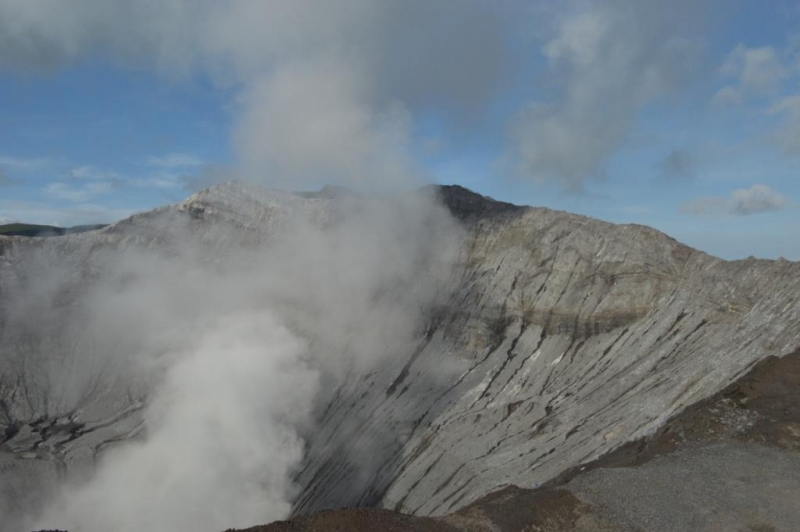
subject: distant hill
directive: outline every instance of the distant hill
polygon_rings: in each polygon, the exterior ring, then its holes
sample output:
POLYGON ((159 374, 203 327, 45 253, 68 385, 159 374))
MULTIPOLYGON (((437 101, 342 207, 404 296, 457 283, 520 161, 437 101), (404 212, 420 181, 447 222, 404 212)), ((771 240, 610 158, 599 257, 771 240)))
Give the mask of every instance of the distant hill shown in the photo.
POLYGON ((85 225, 75 226, 66 228, 57 226, 15 223, 0 225, 0 236, 14 236, 39 237, 60 236, 73 233, 80 233, 100 229, 107 226, 105 224, 85 225))

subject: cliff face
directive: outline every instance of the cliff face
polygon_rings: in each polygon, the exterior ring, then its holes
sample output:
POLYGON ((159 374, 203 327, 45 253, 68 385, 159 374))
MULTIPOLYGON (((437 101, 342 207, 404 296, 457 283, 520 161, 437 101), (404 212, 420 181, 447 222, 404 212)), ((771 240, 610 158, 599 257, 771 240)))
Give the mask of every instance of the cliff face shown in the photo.
POLYGON ((456 510, 479 497, 508 484, 532 488, 581 463, 590 461, 626 442, 652 432, 681 409, 720 390, 765 356, 790 354, 798 345, 800 263, 751 260, 726 262, 691 249, 648 227, 610 224, 561 212, 496 204, 457 187, 443 187, 440 196, 470 230, 456 291, 442 305, 425 338, 400 371, 354 381, 332 400, 321 431, 311 440, 306 469, 299 475, 304 489, 295 506, 298 513, 351 504, 375 504, 413 514, 438 515, 456 510), (347 453, 336 445, 342 419, 383 420, 358 431, 365 448, 384 448, 380 466, 360 494, 349 490, 359 479, 348 472, 347 453), (445 357, 452 372, 444 381, 430 381, 445 357))
POLYGON ((443 517, 423 517, 376 509, 344 509, 325 511, 250 529, 246 532, 375 531, 508 532, 530 530, 553 532, 628 532, 666 530, 787 530, 794 530, 800 517, 800 509, 796 503, 800 487, 800 376, 800 351, 781 358, 770 357, 758 363, 750 372, 719 393, 684 410, 651 435, 622 446, 598 460, 571 470, 541 488, 523 489, 509 485, 443 517))
MULTIPOLYGON (((458 187, 440 187, 436 192, 467 233, 458 265, 451 273, 451 289, 437 296, 414 348, 367 371, 352 371, 320 394, 315 423, 305 427, 306 453, 296 477, 299 490, 293 502, 296 515, 339 506, 372 505, 419 515, 439 515, 455 511, 509 483, 532 488, 637 438, 653 432, 686 407, 720 391, 766 356, 784 356, 800 346, 800 263, 754 260, 726 262, 695 251, 652 229, 633 225, 615 225, 561 212, 502 204, 458 187)), ((48 344, 65 335, 36 335, 40 327, 59 327, 58 312, 69 312, 70 292, 90 284, 93 270, 107 251, 137 246, 169 249, 177 236, 158 230, 167 218, 189 229, 213 251, 223 252, 232 234, 219 228, 237 228, 237 244, 256 246, 281 231, 282 219, 299 213, 315 224, 327 224, 335 215, 339 195, 316 197, 261 192, 237 185, 212 188, 178 205, 136 217, 94 232, 48 239, 0 238, 0 494, 0 514, 28 510, 47 497, 57 478, 85 473, 110 444, 136 437, 142 430, 141 412, 148 399, 148 383, 94 380, 65 388, 59 385, 77 347, 48 344), (64 305, 35 324, 15 322, 17 313, 1 303, 36 276, 30 257, 65 263, 75 277, 58 280, 64 305), (53 356, 64 358, 64 364, 45 363, 53 356)))

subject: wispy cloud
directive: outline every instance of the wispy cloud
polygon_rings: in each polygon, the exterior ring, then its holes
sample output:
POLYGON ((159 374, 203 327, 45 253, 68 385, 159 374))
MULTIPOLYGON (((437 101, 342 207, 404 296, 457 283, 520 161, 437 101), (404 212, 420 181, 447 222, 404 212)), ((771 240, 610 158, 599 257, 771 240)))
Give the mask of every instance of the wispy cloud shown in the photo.
POLYGON ((734 105, 752 104, 771 120, 769 124, 771 130, 766 135, 766 140, 779 148, 784 155, 792 157, 800 155, 800 94, 797 90, 797 85, 800 80, 800 55, 796 46, 790 42, 783 47, 768 46, 756 48, 749 48, 740 44, 730 53, 720 68, 720 74, 724 77, 733 78, 732 82, 719 89, 712 99, 712 104, 719 107, 734 105))
POLYGON ((200 166, 206 163, 199 157, 190 154, 182 153, 172 153, 160 156, 149 156, 146 160, 147 167, 148 166, 167 169, 182 169, 200 166))
POLYGON ((787 207, 789 203, 788 198, 766 186, 757 184, 748 189, 738 189, 733 192, 731 196, 731 211, 733 214, 744 215, 772 211, 781 210, 787 207))
POLYGON ((120 175, 116 172, 107 170, 103 170, 91 165, 83 165, 71 169, 68 174, 72 179, 102 181, 118 181, 122 179, 120 175))
POLYGON ((39 170, 52 165, 56 162, 50 157, 33 158, 20 157, 5 155, 0 155, 0 167, 15 171, 28 171, 39 170))
POLYGON ((162 161, 158 164, 152 164, 153 168, 139 175, 125 175, 113 170, 104 169, 89 165, 75 167, 68 172, 69 177, 75 180, 92 181, 97 185, 82 185, 78 190, 97 194, 108 191, 112 188, 121 188, 128 187, 166 189, 177 188, 181 186, 181 177, 186 170, 186 165, 194 166, 199 159, 186 159, 182 164, 179 158, 167 161, 162 161), (107 185, 99 185, 103 182, 107 185))
POLYGON ((735 79, 733 83, 725 86, 718 91, 712 99, 712 103, 716 105, 733 105, 742 103, 747 97, 774 94, 779 88, 782 82, 790 73, 790 67, 785 64, 778 51, 773 47, 749 48, 740 44, 730 53, 720 68, 720 74, 726 77, 735 79))
POLYGON ((131 186, 142 188, 171 189, 180 188, 182 185, 182 174, 174 173, 158 173, 160 174, 143 177, 131 177, 125 179, 125 183, 131 186))
POLYGON ((780 125, 771 138, 779 147, 785 156, 796 156, 800 155, 800 95, 792 95, 781 99, 772 106, 768 111, 769 114, 779 117, 780 125))
POLYGON ((649 103, 680 88, 691 76, 703 50, 703 42, 692 34, 684 18, 700 8, 699 3, 679 2, 682 7, 651 2, 618 2, 566 3, 566 13, 556 18, 553 37, 543 46, 542 53, 548 64, 551 78, 559 89, 552 100, 534 102, 517 114, 508 131, 517 172, 540 182, 553 181, 570 191, 579 191, 587 178, 602 175, 607 158, 620 147, 634 125, 639 111, 649 103))
POLYGON ((98 197, 109 193, 115 187, 112 183, 105 181, 99 181, 78 185, 70 184, 62 182, 56 182, 48 184, 43 190, 47 194, 53 197, 78 203, 90 201, 98 197))
POLYGON ((114 171, 102 169, 92 165, 82 165, 71 168, 67 173, 70 182, 51 182, 42 189, 46 194, 52 197, 77 203, 84 203, 108 194, 114 189, 124 186, 126 179, 118 173, 114 171))
POLYGON ((765 185, 756 184, 747 189, 738 189, 733 191, 729 197, 715 196, 703 197, 684 203, 681 207, 681 212, 694 215, 713 214, 748 215, 783 210, 791 204, 788 197, 779 193, 765 185))

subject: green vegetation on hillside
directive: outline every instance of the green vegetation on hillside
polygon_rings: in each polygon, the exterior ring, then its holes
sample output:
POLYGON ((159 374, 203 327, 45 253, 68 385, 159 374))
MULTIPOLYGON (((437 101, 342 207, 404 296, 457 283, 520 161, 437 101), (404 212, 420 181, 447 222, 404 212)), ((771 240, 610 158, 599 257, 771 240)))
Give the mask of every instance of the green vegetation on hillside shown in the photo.
POLYGON ((5 236, 45 237, 84 232, 103 228, 106 225, 84 225, 71 227, 67 228, 55 226, 19 223, 8 224, 0 225, 0 235, 5 236))

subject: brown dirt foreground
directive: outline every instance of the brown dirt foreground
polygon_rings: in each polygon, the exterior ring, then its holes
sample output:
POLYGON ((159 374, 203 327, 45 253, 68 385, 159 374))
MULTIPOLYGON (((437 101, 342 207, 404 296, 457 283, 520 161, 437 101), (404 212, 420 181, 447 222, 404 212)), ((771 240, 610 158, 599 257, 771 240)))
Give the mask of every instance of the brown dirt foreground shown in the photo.
POLYGON ((756 365, 746 376, 711 398, 691 406, 650 437, 626 445, 594 462, 567 472, 544 487, 532 490, 510 486, 487 496, 451 515, 435 518, 415 517, 380 509, 340 509, 249 528, 245 532, 352 532, 380 531, 393 532, 580 532, 623 532, 687 530, 761 532, 800 531, 800 350, 783 358, 770 357, 756 365))

